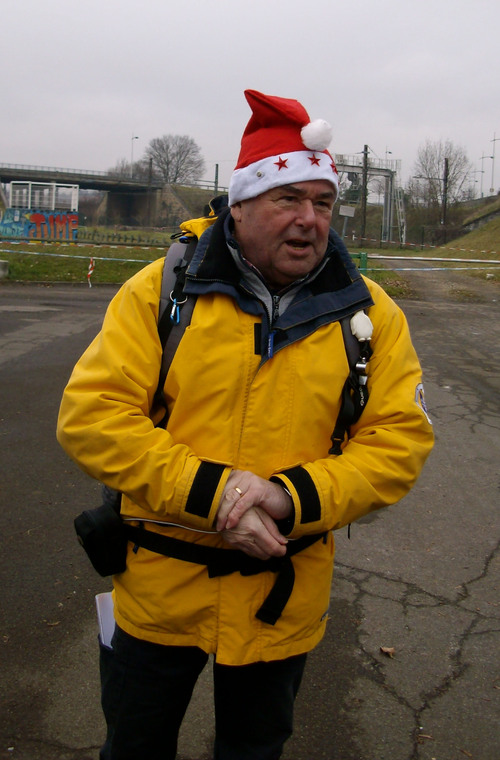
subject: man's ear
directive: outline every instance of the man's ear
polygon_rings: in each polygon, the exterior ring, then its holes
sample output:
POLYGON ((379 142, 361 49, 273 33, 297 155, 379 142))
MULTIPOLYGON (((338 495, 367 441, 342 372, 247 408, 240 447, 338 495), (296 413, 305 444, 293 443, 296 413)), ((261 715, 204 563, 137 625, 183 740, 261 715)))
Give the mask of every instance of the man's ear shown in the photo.
POLYGON ((230 211, 231 215, 235 222, 240 222, 241 220, 241 202, 239 202, 231 206, 230 211))

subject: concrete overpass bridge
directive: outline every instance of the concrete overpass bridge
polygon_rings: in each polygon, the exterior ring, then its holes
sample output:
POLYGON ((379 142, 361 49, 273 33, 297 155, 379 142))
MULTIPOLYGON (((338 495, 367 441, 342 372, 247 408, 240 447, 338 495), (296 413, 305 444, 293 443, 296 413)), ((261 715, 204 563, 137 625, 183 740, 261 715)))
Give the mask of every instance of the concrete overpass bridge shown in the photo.
POLYGON ((161 182, 153 178, 148 182, 143 180, 114 175, 107 172, 25 165, 4 163, 0 163, 0 182, 5 183, 16 181, 69 184, 74 184, 85 190, 94 190, 114 192, 144 193, 154 187, 158 188, 162 186, 161 182))
MULTIPOLYGON (((100 208, 103 217, 113 224, 126 224, 139 223, 147 226, 158 224, 169 214, 178 215, 181 220, 193 212, 184 205, 179 186, 166 184, 161 180, 153 176, 147 179, 135 177, 121 176, 108 172, 4 163, 0 163, 0 202, 2 184, 7 185, 13 182, 64 186, 75 186, 82 190, 93 190, 105 193, 105 198, 100 208)), ((218 187, 212 182, 199 182, 191 187, 204 191, 210 191, 209 196, 200 203, 202 209, 211 196, 228 190, 223 187, 218 187)), ((5 197, 2 202, 6 205, 5 197)))
POLYGON ((4 163, 0 163, 0 183, 38 183, 39 185, 76 186, 81 190, 92 190, 106 193, 105 208, 104 212, 105 216, 125 225, 130 218, 141 218, 146 219, 150 217, 154 206, 155 194, 162 188, 162 183, 152 177, 149 181, 116 175, 106 172, 39 166, 33 166, 4 163))

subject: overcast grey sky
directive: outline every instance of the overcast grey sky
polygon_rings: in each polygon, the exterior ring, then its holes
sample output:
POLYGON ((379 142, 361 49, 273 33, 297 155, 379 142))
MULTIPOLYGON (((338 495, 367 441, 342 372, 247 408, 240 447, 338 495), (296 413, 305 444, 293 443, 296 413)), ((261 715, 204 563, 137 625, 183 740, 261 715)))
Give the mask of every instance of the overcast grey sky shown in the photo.
POLYGON ((250 115, 242 90, 249 88, 302 101, 312 118, 324 118, 332 124, 334 137, 330 149, 334 153, 355 154, 367 143, 375 156, 402 159, 403 183, 411 174, 419 146, 426 141, 449 140, 464 148, 478 171, 483 168, 484 193, 489 190, 493 160, 479 157, 491 156, 495 145, 495 190, 500 185, 500 144, 492 142, 495 133, 500 139, 500 56, 498 47, 500 4, 495 0, 350 0, 246 0, 87 0, 78 3, 59 0, 4 0, 0 17, 2 47, 0 162, 105 170, 123 159, 140 159, 150 139, 167 134, 188 134, 199 144, 207 167, 205 179, 212 179, 218 162, 220 184, 226 184, 236 161, 241 135, 250 115))

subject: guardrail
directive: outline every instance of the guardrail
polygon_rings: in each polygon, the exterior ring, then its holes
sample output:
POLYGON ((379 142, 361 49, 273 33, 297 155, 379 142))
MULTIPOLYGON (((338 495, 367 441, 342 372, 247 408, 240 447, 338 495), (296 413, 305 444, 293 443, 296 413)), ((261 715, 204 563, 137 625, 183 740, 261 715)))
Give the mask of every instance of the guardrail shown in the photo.
POLYGON ((104 177, 113 175, 108 172, 84 169, 61 168, 48 166, 16 164, 2 162, 0 165, 0 174, 2 168, 13 170, 22 170, 46 172, 56 172, 64 174, 78 174, 104 177))

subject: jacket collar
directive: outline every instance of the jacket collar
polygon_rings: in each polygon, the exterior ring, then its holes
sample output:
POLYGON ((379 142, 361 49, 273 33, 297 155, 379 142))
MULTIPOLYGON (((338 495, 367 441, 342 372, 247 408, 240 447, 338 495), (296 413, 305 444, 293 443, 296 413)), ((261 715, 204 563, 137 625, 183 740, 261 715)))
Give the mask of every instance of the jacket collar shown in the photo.
MULTIPOLYGON (((316 270, 304 280, 290 305, 274 326, 278 329, 290 330, 296 324, 310 323, 316 329, 318 325, 337 320, 373 304, 369 290, 342 241, 335 231, 331 230, 324 259, 316 270)), ((258 314, 263 312, 263 304, 244 285, 244 277, 228 246, 238 248, 230 227, 230 212, 228 208, 218 217, 217 221, 202 234, 187 272, 185 293, 198 294, 213 292, 223 292, 235 297, 242 309, 250 313, 258 314)))

